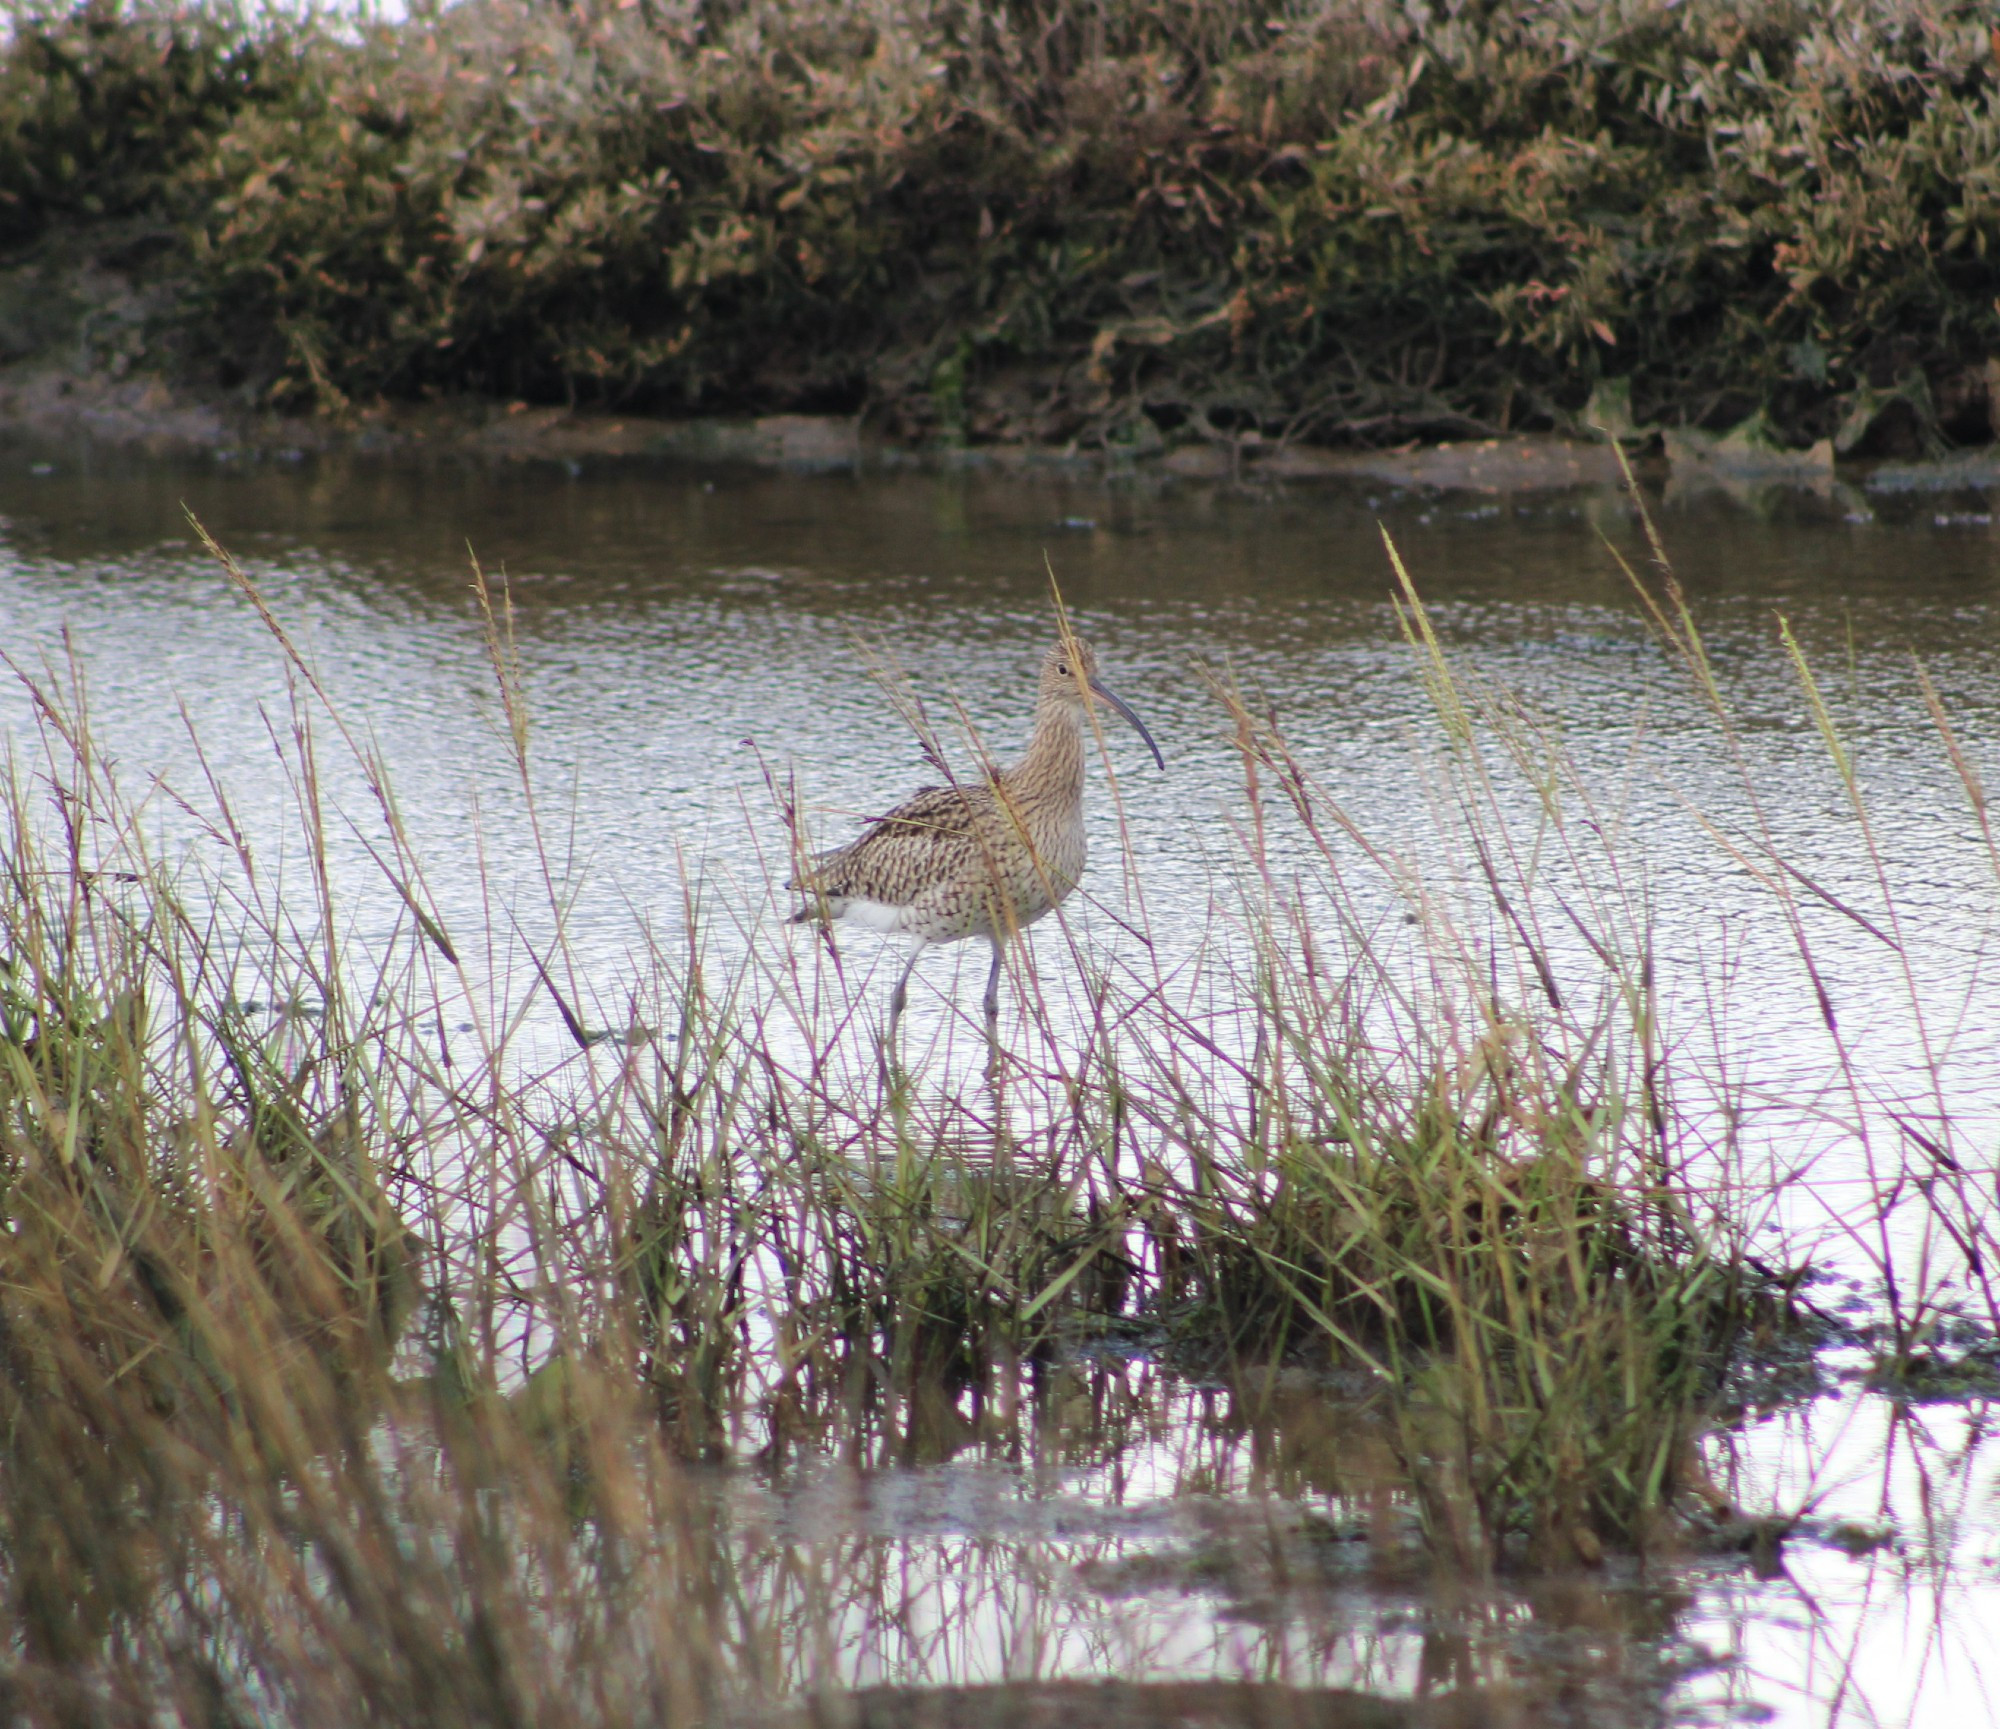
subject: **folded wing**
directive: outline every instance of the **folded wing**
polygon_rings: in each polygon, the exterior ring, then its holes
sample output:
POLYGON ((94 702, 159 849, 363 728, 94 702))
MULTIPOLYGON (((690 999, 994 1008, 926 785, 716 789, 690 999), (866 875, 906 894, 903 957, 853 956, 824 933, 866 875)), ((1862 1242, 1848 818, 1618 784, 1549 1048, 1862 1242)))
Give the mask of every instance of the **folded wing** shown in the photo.
POLYGON ((910 907, 924 891, 968 876, 981 852, 980 828, 993 806, 992 789, 984 787, 927 786, 883 816, 873 819, 855 841, 816 856, 787 886, 820 902, 799 915, 801 919, 840 914, 842 902, 865 901, 888 907, 910 907))

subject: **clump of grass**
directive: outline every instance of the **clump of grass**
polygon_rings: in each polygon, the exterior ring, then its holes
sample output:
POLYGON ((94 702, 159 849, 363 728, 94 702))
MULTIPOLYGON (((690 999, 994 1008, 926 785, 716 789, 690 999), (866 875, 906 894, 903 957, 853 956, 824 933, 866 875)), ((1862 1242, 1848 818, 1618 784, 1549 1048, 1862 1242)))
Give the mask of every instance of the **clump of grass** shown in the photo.
POLYGON ((1832 12, 1783 0, 1413 10, 1369 0, 1196 0, 1100 6, 809 0, 622 6, 483 0, 389 25, 263 20, 89 2, 19 19, 0 65, 0 184, 16 187, 0 221, 23 237, 87 211, 146 211, 175 229, 146 269, 214 367, 277 403, 324 409, 443 393, 700 410, 859 409, 897 435, 959 443, 1023 438, 1144 452, 1169 441, 1380 440, 1572 424, 1578 417, 1726 427, 1756 413, 1786 438, 1864 437, 1893 398, 1915 443, 1990 437, 1985 361, 2000 345, 1988 279, 2000 223, 1993 187, 1991 18, 1971 0, 1867 0, 1832 12))
POLYGON ((1444 807, 1487 895, 1468 902, 1365 838, 1301 765, 1274 721, 1217 680, 1253 789, 1286 800, 1308 841, 1279 866, 1261 821, 1249 843, 1268 897, 1254 919, 1254 1033, 1241 1081, 1252 1109, 1227 1137, 1157 1117, 1186 1150, 1155 1170, 1173 1217, 1174 1293, 1238 1353, 1308 1352, 1373 1374, 1435 1545, 1474 1570, 1524 1552, 1543 1562, 1671 1541, 1676 1503, 1699 1479, 1695 1447, 1707 1406, 1755 1308, 1783 1310, 1783 1298, 1747 1266, 1743 1225, 1716 1199, 1732 1172, 1677 1110, 1661 1045, 1643 914, 1592 852, 1605 832, 1561 750, 1507 692, 1483 691, 1447 663, 1407 577, 1404 615, 1440 719, 1444 807), (1559 985, 1540 908, 1567 907, 1594 985, 1559 985), (1525 824, 1500 787, 1508 768, 1527 769, 1539 793, 1525 824), (1353 877, 1356 862, 1394 891, 1391 914, 1353 877), (1516 878, 1523 859, 1561 859, 1516 878))
MULTIPOLYGON (((205 1722, 262 1714, 314 1722, 696 1721, 719 1684, 701 1595, 714 1581, 635 1363, 613 1332, 569 1333, 545 1290, 565 1396, 558 1417, 511 1385, 494 1327, 510 1230, 443 1174, 474 1148, 490 1184, 507 1166, 509 1099, 454 1068, 433 1043, 443 934, 404 878, 411 941, 358 966, 329 892, 314 736, 302 710, 276 769, 294 776, 314 895, 290 899, 257 867, 218 792, 205 836, 237 864, 234 874, 167 864, 94 748, 82 688, 50 673, 29 680, 45 729, 35 773, 14 762, 0 819, 0 1180, 8 1258, 0 1296, 0 1619, 8 1629, 10 1709, 29 1722, 130 1721, 166 1708, 205 1722)), ((534 1172, 517 1169, 509 1199, 532 1195, 534 1172)))
MULTIPOLYGON (((839 1141, 796 1121, 737 1139, 729 1148, 731 1170, 679 1161, 653 1169, 619 1233, 622 1276, 634 1299, 651 1382, 667 1412, 706 1445, 719 1444, 725 1419, 742 1408, 745 1384, 762 1385, 777 1417, 776 1445, 859 1415, 916 1387, 951 1396, 990 1386, 1020 1363, 1044 1359, 1122 1314, 1134 1271, 1127 1257, 1128 1216, 1122 1202, 1096 1195, 1064 1156, 1038 1168, 1014 1163, 1006 1137, 951 1114, 942 1122, 856 1111, 839 1141)), ((614 1138, 602 1147, 608 1162, 628 1162, 632 1150, 614 1138)))
POLYGON ((1414 1102, 1373 1095, 1351 1117, 1350 1137, 1331 1142, 1282 1128, 1261 1183, 1248 1187, 1234 1168, 1205 1169, 1200 1193, 1187 1202, 1203 1299, 1241 1350, 1316 1349, 1376 1374, 1434 1543, 1458 1563, 1480 1571, 1524 1543, 1541 1563, 1672 1542, 1673 1511, 1695 1464, 1694 1445, 1755 1293, 1733 1242, 1693 1235, 1672 1191, 1639 1186, 1620 1164, 1616 1130, 1579 1097, 1549 1097, 1549 1075, 1533 1073, 1500 1030, 1482 1040, 1482 1069, 1457 1099, 1434 1087, 1414 1102), (1540 1118, 1550 1103, 1566 1109, 1566 1121, 1540 1118))

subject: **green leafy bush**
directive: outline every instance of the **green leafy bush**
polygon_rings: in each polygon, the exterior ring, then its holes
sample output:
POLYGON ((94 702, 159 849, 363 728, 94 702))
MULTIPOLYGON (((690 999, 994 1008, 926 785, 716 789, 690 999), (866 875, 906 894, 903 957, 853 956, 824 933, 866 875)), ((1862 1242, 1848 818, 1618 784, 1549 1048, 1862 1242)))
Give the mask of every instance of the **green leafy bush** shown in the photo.
POLYGON ((1990 17, 1972 0, 1549 1, 1535 6, 1389 4, 1384 0, 758 0, 557 7, 538 0, 472 0, 397 26, 234 25, 92 6, 19 32, 7 55, 0 134, 14 235, 61 214, 153 201, 184 220, 185 315, 225 369, 300 403, 466 391, 672 409, 862 409, 906 437, 1078 439, 1142 449, 1176 438, 1374 438, 1563 423, 1603 381, 1622 381, 1638 419, 1726 425, 1759 408, 1796 438, 1831 433, 1865 393, 1904 389, 1936 433, 1986 437, 1983 364, 2000 349, 1992 276, 2000 234, 2000 75, 1990 17), (115 76, 39 86, 56 41, 86 41, 115 76))
POLYGON ((33 6, 16 14, 0 65, 0 247, 35 239, 56 223, 168 214, 187 168, 244 105, 287 100, 297 69, 288 28, 274 20, 251 28, 228 7, 128 10, 109 0, 86 0, 72 10, 33 6))

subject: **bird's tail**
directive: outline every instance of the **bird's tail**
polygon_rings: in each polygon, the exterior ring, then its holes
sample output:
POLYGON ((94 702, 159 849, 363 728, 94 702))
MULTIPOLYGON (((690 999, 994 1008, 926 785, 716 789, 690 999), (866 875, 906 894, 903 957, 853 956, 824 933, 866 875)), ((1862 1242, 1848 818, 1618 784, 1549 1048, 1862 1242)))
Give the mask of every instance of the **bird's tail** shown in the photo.
POLYGON ((809 870, 801 870, 786 880, 784 886, 787 891, 804 897, 805 904, 784 922, 793 924, 829 923, 832 917, 825 893, 813 879, 809 870))

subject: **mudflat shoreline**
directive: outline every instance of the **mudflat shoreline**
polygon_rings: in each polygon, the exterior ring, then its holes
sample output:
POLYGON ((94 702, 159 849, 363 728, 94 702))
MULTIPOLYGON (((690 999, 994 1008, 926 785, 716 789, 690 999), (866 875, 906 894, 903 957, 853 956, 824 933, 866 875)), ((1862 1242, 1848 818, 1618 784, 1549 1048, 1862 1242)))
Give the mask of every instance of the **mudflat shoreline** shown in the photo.
MULTIPOLYGON (((642 459, 809 474, 892 467, 1004 473, 1052 472, 1147 475, 1167 482, 1304 485, 1341 482, 1431 491, 1499 495, 1620 486, 1623 474, 1613 441, 1537 433, 1360 449, 1248 439, 1191 443, 1136 454, 1022 443, 912 445, 883 437, 862 416, 780 415, 666 417, 466 399, 417 405, 385 404, 336 416, 262 413, 152 377, 76 376, 55 368, 0 369, 0 437, 46 446, 76 444, 166 458, 210 456, 224 460, 288 460, 337 455, 447 461, 554 462, 642 459)), ((1839 462, 1828 445, 1792 452, 1745 439, 1672 430, 1661 437, 1624 441, 1634 474, 1684 487, 1799 487, 1822 492, 1849 481, 1892 493, 2000 489, 2000 445, 1975 446, 1927 459, 1839 462)))

